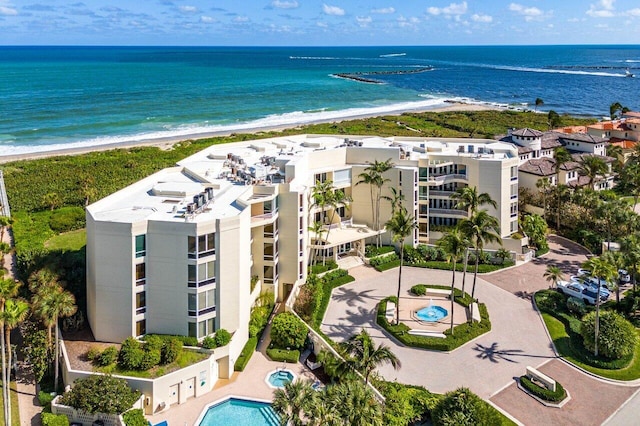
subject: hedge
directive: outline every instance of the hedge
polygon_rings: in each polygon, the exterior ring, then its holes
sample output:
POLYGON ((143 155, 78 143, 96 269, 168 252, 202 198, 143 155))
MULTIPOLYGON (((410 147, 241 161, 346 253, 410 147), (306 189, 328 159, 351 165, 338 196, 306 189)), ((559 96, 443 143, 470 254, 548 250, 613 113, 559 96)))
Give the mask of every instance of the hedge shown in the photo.
POLYGON ((69 421, 66 415, 62 414, 58 415, 46 412, 41 412, 41 422, 42 426, 69 426, 69 421))
POLYGON ((292 363, 297 363, 300 357, 300 351, 296 349, 297 350, 291 350, 275 348, 270 348, 266 350, 267 355, 272 361, 292 363))
POLYGON ((370 265, 374 267, 387 263, 399 260, 399 258, 394 252, 393 254, 383 255, 371 258, 369 262, 370 265))
POLYGON ((257 337, 250 337, 247 342, 243 348, 234 365, 234 371, 244 371, 251 357, 256 350, 258 341, 257 337))
POLYGON ((567 395, 565 390, 561 384, 556 381, 556 391, 554 392, 549 390, 534 383, 526 376, 520 376, 520 384, 528 391, 539 398, 551 402, 559 402, 565 399, 567 395))
POLYGON ((395 251, 395 248, 392 246, 383 246, 377 247, 373 245, 367 245, 365 248, 365 257, 370 258, 371 258, 395 251))
MULTIPOLYGON (((395 268, 396 267, 400 266, 400 261, 401 260, 397 259, 392 261, 383 263, 382 264, 376 265, 374 267, 377 271, 382 272, 386 270, 395 268)), ((405 264, 404 264, 404 266, 410 266, 405 264)))
POLYGON ((481 322, 468 323, 468 322, 455 326, 453 336, 448 328, 444 333, 446 337, 442 338, 422 336, 408 334, 410 327, 402 323, 395 325, 389 324, 386 318, 386 305, 389 300, 394 301, 398 299, 395 296, 384 298, 378 305, 376 321, 379 325, 404 345, 426 349, 442 351, 451 351, 479 336, 491 330, 491 325, 486 305, 481 303, 478 305, 481 317, 481 322))

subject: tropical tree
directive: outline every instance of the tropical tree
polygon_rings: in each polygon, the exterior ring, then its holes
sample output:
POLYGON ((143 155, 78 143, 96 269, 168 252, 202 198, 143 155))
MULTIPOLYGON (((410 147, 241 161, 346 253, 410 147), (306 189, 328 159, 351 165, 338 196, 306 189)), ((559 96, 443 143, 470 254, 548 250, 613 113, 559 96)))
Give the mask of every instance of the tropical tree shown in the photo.
POLYGON ((362 386, 362 382, 355 380, 347 380, 328 387, 326 394, 322 396, 327 398, 337 414, 340 420, 339 425, 360 426, 382 426, 382 407, 375 398, 371 389, 367 386, 362 386))
MULTIPOLYGON (((612 251, 608 250, 603 252, 601 256, 604 260, 613 265, 616 271, 620 269, 624 269, 625 263, 624 265, 625 259, 622 252, 616 251, 612 251)), ((610 291, 615 291, 616 295, 616 303, 620 303, 620 287, 618 282, 619 276, 617 272, 614 280, 607 283, 607 286, 610 291)))
POLYGON ((546 221, 540 215, 534 214, 526 214, 521 223, 522 230, 526 233, 529 238, 531 243, 536 247, 536 250, 548 250, 548 244, 546 238, 547 230, 548 230, 546 221))
POLYGON ((606 155, 615 159, 613 163, 613 167, 615 171, 619 173, 622 169, 624 165, 624 154, 622 146, 618 145, 613 145, 611 142, 606 148, 606 155))
POLYGON ((397 370, 401 367, 401 362, 388 346, 382 344, 377 347, 366 330, 362 329, 360 333, 353 336, 344 343, 349 356, 347 362, 355 370, 359 372, 364 376, 366 385, 368 384, 370 375, 378 366, 389 363, 397 370))
POLYGON ((393 234, 393 241, 400 244, 400 262, 398 276, 397 298, 396 311, 396 323, 399 323, 399 311, 401 284, 404 249, 404 239, 412 234, 417 225, 416 221, 413 215, 409 214, 405 208, 402 206, 396 210, 396 211, 385 225, 393 234))
POLYGON ((48 268, 43 268, 31 274, 28 279, 29 289, 33 295, 31 301, 36 315, 40 317, 47 328, 48 343, 50 348, 52 344, 52 331, 54 323, 48 319, 46 313, 42 311, 45 306, 40 302, 48 296, 48 293, 59 291, 61 288, 58 278, 59 278, 58 274, 48 268))
POLYGON ((613 230, 615 226, 621 226, 627 222, 628 217, 626 217, 630 212, 630 206, 622 200, 616 198, 609 201, 599 201, 596 206, 595 213, 604 223, 607 236, 607 250, 610 250, 610 245, 612 238, 613 230))
POLYGON ((469 246, 469 242, 465 235, 461 231, 458 226, 444 235, 437 243, 438 246, 443 249, 446 254, 448 262, 452 262, 452 271, 451 294, 450 315, 451 319, 450 324, 450 331, 453 336, 454 324, 453 318, 455 301, 454 292, 455 288, 456 266, 457 261, 465 252, 469 246))
POLYGON ((404 195, 401 191, 394 187, 390 187, 391 196, 383 196, 382 198, 390 202, 392 209, 392 214, 401 206, 405 199, 404 195))
MULTIPOLYGON (((311 223, 313 224, 307 229, 315 234, 315 238, 314 242, 317 247, 322 244, 323 240, 322 236, 325 231, 323 224, 319 221, 311 223)), ((312 254, 312 265, 316 265, 319 252, 321 249, 316 247, 312 254)))
POLYGON ((563 166, 567 163, 572 160, 571 154, 563 147, 557 147, 554 152, 554 169, 556 177, 556 196, 557 200, 556 223, 556 227, 559 233, 560 225, 561 201, 561 193, 560 172, 563 166))
MULTIPOLYGON (((4 418, 6 419, 10 417, 10 405, 9 401, 10 395, 9 388, 10 378, 7 374, 5 333, 0 330, 0 343, 2 354, 2 380, 4 408, 4 418)), ((2 326, 2 330, 4 330, 4 315, 6 305, 9 299, 17 295, 19 287, 19 283, 11 279, 2 279, 0 282, 0 326, 2 326)))
POLYGON ((537 111, 537 109, 538 107, 543 105, 544 103, 544 101, 540 98, 536 98, 535 101, 535 107, 534 111, 538 112, 537 111))
MULTIPOLYGON (((318 180, 312 189, 311 195, 313 200, 310 204, 309 209, 320 208, 320 221, 321 225, 326 225, 326 208, 333 203, 335 187, 334 188, 333 183, 330 179, 323 182, 318 180)), ((325 259, 323 255, 323 266, 325 263, 325 259)))
MULTIPOLYGON (((460 224, 460 228, 463 234, 471 241, 475 254, 475 265, 471 297, 475 299, 475 292, 480 254, 483 252, 484 247, 487 243, 496 242, 502 245, 502 241, 500 235, 500 228, 498 220, 494 217, 488 214, 486 210, 481 210, 472 215, 471 218, 462 220, 460 224)), ((471 310, 474 309, 472 304, 471 310)), ((470 313, 473 315, 473 311, 470 313)))
POLYGON ((552 265, 548 265, 543 275, 547 282, 552 283, 552 287, 557 288, 557 283, 564 279, 564 275, 559 267, 552 265))
POLYGON ((556 128, 560 126, 562 121, 560 116, 556 111, 552 110, 551 109, 548 113, 547 118, 547 122, 549 129, 556 128))
POLYGON ((548 193, 552 186, 551 180, 547 177, 544 177, 536 181, 536 186, 539 190, 542 196, 543 200, 543 217, 546 221, 547 217, 547 197, 548 193))
POLYGON ((350 208, 351 198, 346 195, 344 191, 340 189, 332 189, 328 194, 327 204, 332 210, 331 217, 329 223, 329 227, 327 233, 327 240, 329 237, 330 231, 331 231, 337 210, 339 207, 343 206, 346 208, 350 208))
POLYGON ((44 204, 44 205, 49 207, 51 211, 61 206, 62 202, 62 201, 58 193, 52 192, 50 192, 44 195, 42 200, 44 204))
POLYGON ((598 357, 598 346, 599 324, 600 298, 601 280, 605 280, 607 282, 613 282, 617 279, 618 273, 616 267, 605 258, 601 257, 593 257, 584 262, 582 266, 590 272, 590 276, 595 277, 598 283, 597 290, 596 305, 594 343, 594 355, 598 357))
POLYGON ((617 118, 620 118, 621 114, 625 113, 629 111, 629 108, 622 105, 618 102, 615 102, 611 104, 609 109, 610 113, 610 118, 613 120, 617 118))
POLYGON ((55 326, 55 350, 54 381, 56 387, 58 383, 59 369, 59 334, 58 323, 59 319, 71 316, 77 311, 74 295, 58 286, 38 293, 38 297, 35 302, 35 311, 42 319, 47 326, 51 325, 55 326))
POLYGON ((581 157, 579 164, 580 165, 578 171, 581 176, 586 176, 588 179, 588 185, 590 189, 593 189, 593 183, 598 176, 603 175, 607 172, 607 166, 603 159, 599 157, 593 156, 585 156, 587 155, 581 157))
POLYGON ((640 240, 637 235, 631 234, 621 239, 621 250, 624 263, 630 271, 633 285, 633 292, 636 293, 636 276, 640 268, 640 240))
MULTIPOLYGON (((367 184, 370 186, 370 190, 372 203, 372 218, 376 232, 380 230, 380 204, 382 197, 382 188, 386 182, 390 182, 390 179, 384 177, 384 173, 391 169, 396 165, 390 159, 383 161, 376 160, 363 170, 365 171, 359 175, 360 180, 356 184, 356 186, 360 184, 367 184)), ((381 237, 378 233, 377 240, 376 239, 378 248, 381 243, 381 237)))
MULTIPOLYGON (((29 304, 23 300, 17 299, 7 299, 4 305, 4 309, 1 314, 2 316, 2 322, 4 325, 5 341, 7 352, 7 360, 6 371, 7 383, 11 381, 12 360, 11 331, 26 319, 29 311, 29 304)), ((8 410, 8 415, 5 419, 6 424, 11 424, 11 409, 8 410)), ((10 392, 7 391, 7 404, 10 408, 10 392)))
POLYGON ((284 389, 277 389, 274 393, 272 406, 275 412, 279 414, 282 425, 300 426, 305 424, 304 420, 306 411, 309 409, 311 399, 314 392, 308 381, 296 380, 285 384, 284 389))

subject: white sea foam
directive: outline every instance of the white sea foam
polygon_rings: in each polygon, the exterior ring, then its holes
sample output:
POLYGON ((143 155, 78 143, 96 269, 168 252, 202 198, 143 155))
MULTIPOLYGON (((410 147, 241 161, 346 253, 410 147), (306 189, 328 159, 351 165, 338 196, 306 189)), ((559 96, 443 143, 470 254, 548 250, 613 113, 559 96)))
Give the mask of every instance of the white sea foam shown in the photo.
POLYGON ((16 155, 67 149, 89 148, 96 146, 142 142, 150 142, 166 140, 171 141, 182 138, 187 139, 208 135, 225 134, 240 131, 248 131, 329 121, 397 113, 414 110, 426 110, 441 107, 448 104, 444 101, 483 104, 465 98, 437 97, 426 95, 424 100, 405 102, 369 107, 334 110, 295 111, 287 113, 270 115, 253 121, 221 125, 198 124, 173 126, 165 125, 163 131, 149 132, 130 135, 100 137, 79 141, 63 143, 53 141, 36 145, 22 146, 4 142, 0 147, 0 156, 16 155))
POLYGON ((551 69, 543 68, 515 67, 511 66, 487 66, 490 68, 502 70, 518 71, 523 72, 548 73, 562 74, 579 75, 586 75, 608 77, 624 77, 624 74, 611 73, 603 72, 594 72, 574 70, 551 69))
POLYGON ((387 57, 393 57, 406 56, 406 53, 392 53, 388 54, 384 54, 378 55, 382 58, 387 57))

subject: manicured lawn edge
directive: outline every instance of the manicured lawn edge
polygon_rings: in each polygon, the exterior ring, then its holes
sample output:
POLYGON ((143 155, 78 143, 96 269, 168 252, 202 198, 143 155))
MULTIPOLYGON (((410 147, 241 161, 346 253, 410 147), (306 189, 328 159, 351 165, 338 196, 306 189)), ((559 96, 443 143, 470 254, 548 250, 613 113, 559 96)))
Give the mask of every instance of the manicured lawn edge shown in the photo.
POLYGON ((322 294, 321 298, 320 303, 315 313, 312 326, 319 329, 319 327, 323 319, 329 304, 331 297, 332 291, 336 288, 348 283, 355 281, 354 276, 346 275, 325 283, 322 287, 322 294))
POLYGON ((466 323, 455 326, 453 336, 448 328, 444 333, 446 337, 442 338, 413 335, 407 334, 410 329, 407 325, 402 323, 395 325, 389 324, 386 318, 386 309, 388 301, 397 301, 396 296, 390 296, 382 300, 378 305, 378 309, 376 317, 376 323, 394 337, 398 341, 407 346, 439 351, 451 351, 459 347, 481 335, 491 331, 491 325, 487 309, 485 304, 478 304, 481 317, 480 323, 466 323))
MULTIPOLYGON (((568 362, 585 371, 588 373, 608 379, 622 381, 628 381, 635 380, 640 378, 640 345, 636 345, 635 350, 630 362, 626 367, 617 369, 608 369, 600 368, 587 364, 584 359, 579 358, 579 354, 573 346, 570 334, 564 321, 558 318, 552 313, 538 309, 558 355, 568 362)), ((541 293, 537 291, 536 296, 541 293)))
POLYGON ((534 383, 526 376, 521 376, 519 379, 522 387, 535 396, 545 401, 552 402, 560 402, 567 397, 566 391, 560 383, 556 381, 556 390, 557 391, 553 392, 545 388, 541 387, 534 383))
MULTIPOLYGON (((403 266, 407 266, 441 270, 447 270, 451 271, 454 264, 443 261, 426 261, 421 263, 403 263, 403 266)), ((485 273, 494 272, 509 267, 514 266, 514 262, 506 262, 502 265, 484 264, 480 264, 478 267, 478 273, 485 273)), ((394 260, 396 261, 387 262, 373 267, 380 272, 400 266, 400 260, 394 260)), ((461 263, 456 263, 456 271, 462 272, 464 267, 461 263)), ((467 269, 467 272, 473 274, 474 266, 470 265, 467 269)))
POLYGON ((243 348, 234 365, 234 371, 243 371, 251 358, 257 347, 258 339, 257 337, 250 337, 247 342, 243 348))
POLYGON ((291 350, 274 348, 270 348, 266 350, 267 356, 273 361, 291 363, 297 363, 300 357, 300 350, 291 350))

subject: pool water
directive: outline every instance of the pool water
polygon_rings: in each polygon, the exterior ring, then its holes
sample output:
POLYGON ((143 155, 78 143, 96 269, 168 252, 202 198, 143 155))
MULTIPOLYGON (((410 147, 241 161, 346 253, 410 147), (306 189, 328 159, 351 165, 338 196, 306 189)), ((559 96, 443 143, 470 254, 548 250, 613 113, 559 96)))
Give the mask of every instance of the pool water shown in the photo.
POLYGON ((288 383, 293 382, 294 376, 292 372, 285 370, 281 370, 271 373, 268 378, 268 381, 271 386, 278 388, 282 388, 288 383))
POLYGON ((270 404, 256 401, 235 398, 231 398, 209 408, 206 414, 198 426, 278 426, 280 423, 277 415, 272 408, 270 404))
POLYGON ((435 322, 440 320, 448 315, 448 311, 444 308, 439 306, 428 306, 417 311, 416 314, 419 319, 423 321, 430 322, 435 322))

